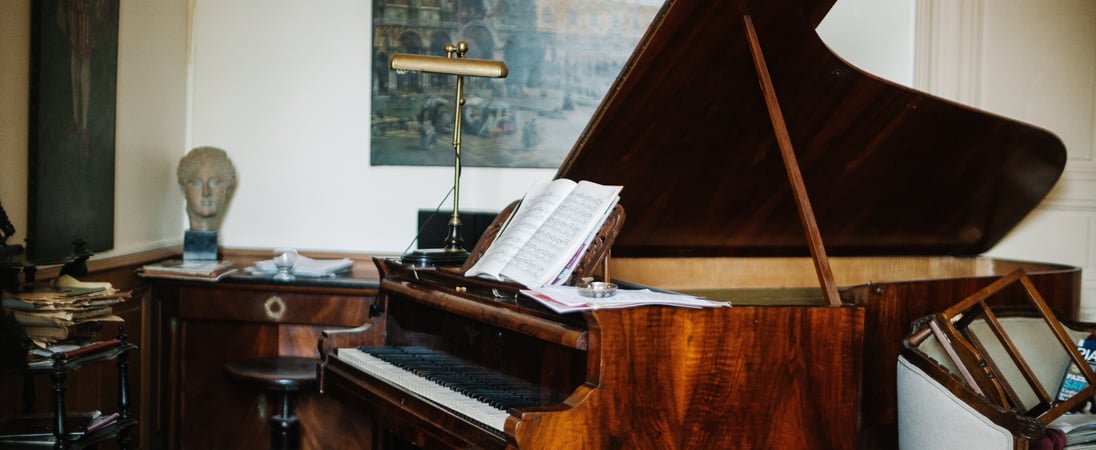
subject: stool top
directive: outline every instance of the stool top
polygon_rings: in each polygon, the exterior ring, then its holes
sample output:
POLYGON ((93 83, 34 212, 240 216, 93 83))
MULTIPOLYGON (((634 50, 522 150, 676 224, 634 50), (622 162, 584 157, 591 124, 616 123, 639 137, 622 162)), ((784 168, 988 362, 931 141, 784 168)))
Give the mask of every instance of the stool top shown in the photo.
POLYGON ((318 360, 309 358, 295 357, 263 357, 261 358, 249 358, 232 361, 224 366, 226 374, 231 378, 256 385, 261 388, 271 390, 294 391, 298 390, 302 387, 309 386, 315 383, 318 360))

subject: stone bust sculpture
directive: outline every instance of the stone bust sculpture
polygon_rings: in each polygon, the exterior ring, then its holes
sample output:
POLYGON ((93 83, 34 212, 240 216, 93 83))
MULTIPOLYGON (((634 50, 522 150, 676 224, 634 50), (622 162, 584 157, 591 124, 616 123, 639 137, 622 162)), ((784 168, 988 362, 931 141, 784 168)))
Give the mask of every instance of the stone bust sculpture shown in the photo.
POLYGON ((235 187, 236 179, 236 171, 224 150, 213 147, 198 147, 191 150, 180 160, 177 171, 178 181, 186 199, 190 230, 195 231, 217 231, 225 208, 235 187))

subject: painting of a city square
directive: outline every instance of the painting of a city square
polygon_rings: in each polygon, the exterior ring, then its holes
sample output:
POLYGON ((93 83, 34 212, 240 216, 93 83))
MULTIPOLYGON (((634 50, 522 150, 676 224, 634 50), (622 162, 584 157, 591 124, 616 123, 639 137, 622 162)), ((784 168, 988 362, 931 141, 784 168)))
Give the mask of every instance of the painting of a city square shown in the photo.
POLYGON ((446 57, 446 44, 468 43, 467 58, 502 60, 509 69, 508 77, 500 79, 465 77, 461 130, 461 164, 467 167, 557 168, 566 157, 662 5, 659 0, 373 0, 373 67, 371 137, 371 165, 452 166, 455 158, 452 143, 456 101, 456 76, 389 70, 388 61, 395 52, 446 57))

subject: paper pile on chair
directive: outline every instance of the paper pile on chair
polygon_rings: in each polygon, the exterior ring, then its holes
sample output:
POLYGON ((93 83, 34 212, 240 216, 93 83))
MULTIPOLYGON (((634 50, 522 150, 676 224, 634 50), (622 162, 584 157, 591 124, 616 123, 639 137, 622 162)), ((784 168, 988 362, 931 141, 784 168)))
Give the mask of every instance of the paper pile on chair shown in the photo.
POLYGON ((121 292, 114 288, 108 283, 91 283, 81 282, 65 274, 48 285, 32 286, 26 290, 14 293, 5 293, 2 304, 25 330, 28 337, 40 346, 47 346, 61 341, 94 338, 105 322, 124 322, 122 318, 114 314, 112 305, 126 301, 130 296, 130 291, 121 292))

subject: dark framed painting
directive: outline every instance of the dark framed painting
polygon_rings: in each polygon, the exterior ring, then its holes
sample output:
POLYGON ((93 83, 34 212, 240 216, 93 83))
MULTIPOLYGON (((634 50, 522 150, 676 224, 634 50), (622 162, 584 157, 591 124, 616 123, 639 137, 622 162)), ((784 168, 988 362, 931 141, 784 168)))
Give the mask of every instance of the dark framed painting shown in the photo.
POLYGON ((41 264, 63 261, 81 246, 91 252, 112 249, 114 243, 115 135, 119 0, 37 0, 32 2, 30 103, 29 107, 27 256, 30 261, 41 264))
POLYGON ((373 0, 373 70, 371 136, 371 165, 449 166, 453 164, 452 134, 456 104, 454 76, 391 71, 387 63, 393 52, 445 56, 445 45, 463 41, 469 44, 468 58, 503 60, 510 70, 505 79, 465 78, 465 103, 462 115, 461 161, 467 167, 557 168, 566 157, 660 8, 662 0, 579 0, 373 0))

